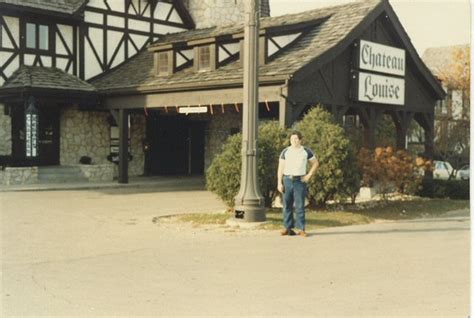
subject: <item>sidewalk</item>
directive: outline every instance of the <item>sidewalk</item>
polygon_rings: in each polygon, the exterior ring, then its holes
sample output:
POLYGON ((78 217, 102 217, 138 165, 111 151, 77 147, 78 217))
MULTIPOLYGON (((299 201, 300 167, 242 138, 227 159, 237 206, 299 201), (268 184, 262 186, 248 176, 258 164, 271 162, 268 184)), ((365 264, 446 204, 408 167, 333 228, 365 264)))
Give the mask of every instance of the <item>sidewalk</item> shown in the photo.
POLYGON ((175 189, 180 190, 184 189, 189 190, 205 190, 205 181, 204 176, 140 176, 138 177, 130 177, 128 184, 121 184, 116 180, 108 182, 82 182, 60 183, 44 183, 17 185, 0 185, 0 192, 36 191, 53 191, 76 190, 109 189, 151 188, 149 187, 171 190, 175 189))

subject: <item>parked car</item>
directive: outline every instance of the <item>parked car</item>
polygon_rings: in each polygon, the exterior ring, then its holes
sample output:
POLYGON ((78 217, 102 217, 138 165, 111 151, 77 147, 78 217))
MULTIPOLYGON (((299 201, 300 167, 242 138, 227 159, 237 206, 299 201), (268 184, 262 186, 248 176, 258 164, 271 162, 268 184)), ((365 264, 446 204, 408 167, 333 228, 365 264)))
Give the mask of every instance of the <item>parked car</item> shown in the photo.
MULTIPOLYGON (((453 174, 453 170, 454 170, 450 163, 445 161, 434 161, 433 164, 434 169, 433 172, 433 178, 436 179, 441 179, 445 180, 449 179, 452 174, 453 174)), ((455 177, 454 175, 453 178, 455 177)))
POLYGON ((457 171, 457 176, 456 174, 457 179, 464 180, 469 180, 470 176, 470 169, 469 165, 466 165, 462 167, 457 171))

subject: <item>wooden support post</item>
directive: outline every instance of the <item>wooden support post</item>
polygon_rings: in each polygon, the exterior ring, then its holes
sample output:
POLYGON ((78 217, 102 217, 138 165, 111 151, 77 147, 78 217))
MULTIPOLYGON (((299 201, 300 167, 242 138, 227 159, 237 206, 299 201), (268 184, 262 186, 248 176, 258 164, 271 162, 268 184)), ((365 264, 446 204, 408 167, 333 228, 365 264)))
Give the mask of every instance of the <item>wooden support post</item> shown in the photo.
POLYGON ((118 124, 119 128, 119 174, 118 183, 128 183, 128 162, 129 158, 128 147, 129 132, 128 119, 128 109, 119 109, 119 120, 118 124))
POLYGON ((286 127, 287 119, 287 102, 285 98, 280 96, 279 101, 279 124, 281 128, 285 128, 286 127))
POLYGON ((408 129, 410 126, 411 120, 413 119, 414 113, 412 112, 399 111, 395 111, 391 113, 396 129, 396 145, 397 149, 406 149, 406 137, 408 129))

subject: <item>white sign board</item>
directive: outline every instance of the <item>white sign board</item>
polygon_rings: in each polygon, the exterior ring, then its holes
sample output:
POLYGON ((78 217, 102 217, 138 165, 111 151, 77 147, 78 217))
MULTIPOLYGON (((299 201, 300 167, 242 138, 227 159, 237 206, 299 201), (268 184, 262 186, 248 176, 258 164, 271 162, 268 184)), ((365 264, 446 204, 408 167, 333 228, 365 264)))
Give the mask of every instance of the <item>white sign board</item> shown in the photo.
POLYGON ((193 113, 207 113, 208 111, 208 110, 207 106, 202 106, 198 107, 179 107, 179 111, 177 112, 186 114, 193 113))
POLYGON ((360 40, 359 55, 359 68, 361 69, 383 73, 404 76, 406 63, 405 56, 405 50, 372 42, 364 40, 360 40))
POLYGON ((405 80, 403 79, 387 76, 377 75, 369 73, 359 72, 358 87, 358 100, 366 102, 387 104, 400 105, 404 105, 405 97, 405 80))

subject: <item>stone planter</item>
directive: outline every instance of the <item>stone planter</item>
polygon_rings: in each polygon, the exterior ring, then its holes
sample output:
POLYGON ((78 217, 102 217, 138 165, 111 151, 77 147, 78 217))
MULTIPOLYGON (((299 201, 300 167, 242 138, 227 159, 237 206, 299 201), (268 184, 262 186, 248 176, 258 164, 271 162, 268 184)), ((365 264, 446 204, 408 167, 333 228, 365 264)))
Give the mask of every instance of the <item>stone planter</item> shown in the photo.
POLYGON ((372 199, 377 193, 377 191, 375 187, 361 187, 359 193, 359 199, 366 200, 372 199))
POLYGON ((5 185, 13 185, 30 184, 34 184, 38 182, 38 167, 6 167, 5 170, 1 171, 0 181, 5 185))
POLYGON ((109 181, 113 181, 114 173, 114 165, 112 164, 98 164, 96 165, 78 165, 78 166, 81 170, 84 176, 91 182, 109 181))

